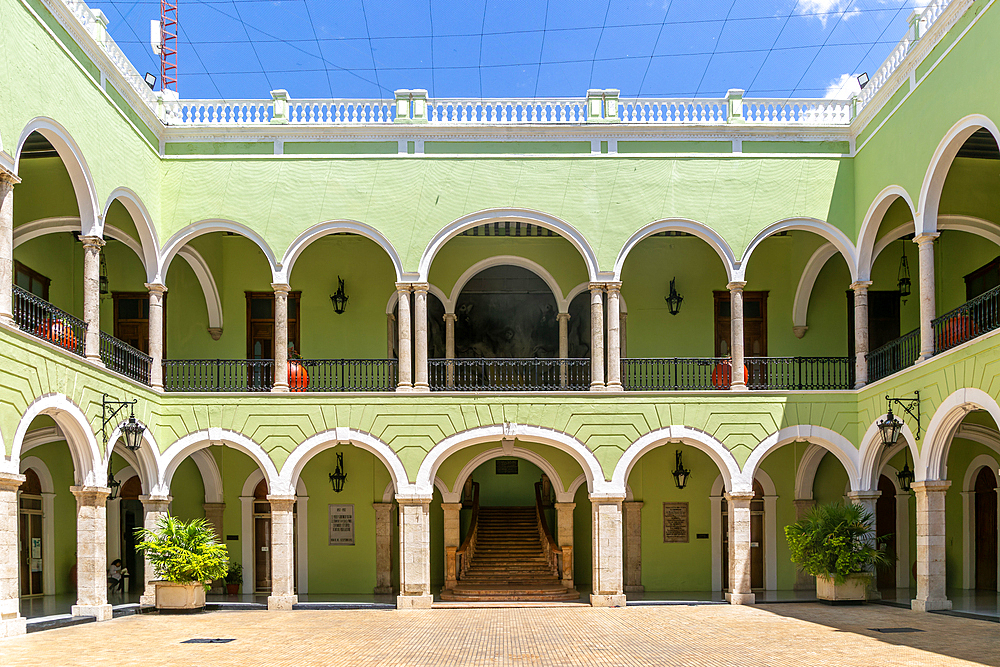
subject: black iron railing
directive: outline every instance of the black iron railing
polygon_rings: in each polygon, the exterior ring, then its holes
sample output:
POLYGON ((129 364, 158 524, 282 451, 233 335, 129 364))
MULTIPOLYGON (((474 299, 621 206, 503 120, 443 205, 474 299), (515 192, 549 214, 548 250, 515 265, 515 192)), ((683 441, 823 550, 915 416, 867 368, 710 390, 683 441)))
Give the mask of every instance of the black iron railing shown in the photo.
POLYGON ((934 332, 934 353, 939 353, 961 344, 990 331, 1000 328, 1000 287, 995 287, 932 321, 934 332))
POLYGON ((44 300, 16 285, 13 285, 12 304, 14 321, 21 330, 42 339, 46 340, 80 356, 84 356, 84 346, 87 326, 85 322, 63 311, 44 300))
POLYGON ((854 379, 854 367, 851 359, 847 357, 746 357, 745 362, 748 371, 747 388, 755 390, 828 390, 849 389, 853 387, 854 379))
POLYGON ((622 360, 622 382, 625 390, 644 390, 648 391, 671 390, 724 390, 729 388, 731 383, 731 369, 730 360, 726 358, 628 358, 622 360))
POLYGON ((259 392, 270 391, 273 385, 273 360, 267 359, 239 360, 163 360, 164 391, 207 392, 259 392))
POLYGON ((473 359, 429 359, 429 384, 432 391, 575 391, 588 389, 590 384, 590 359, 522 358, 477 358, 473 359))
POLYGON ((866 356, 869 383, 879 380, 912 365, 918 359, 920 347, 920 334, 918 328, 871 351, 866 356))
POLYGON ((148 385, 150 380, 151 357, 125 342, 118 339, 105 332, 100 331, 100 352, 101 358, 106 367, 111 370, 148 385))
POLYGON ((289 361, 289 387, 291 391, 356 392, 366 391, 394 391, 398 383, 398 362, 394 359, 343 359, 317 360, 297 359, 289 361))

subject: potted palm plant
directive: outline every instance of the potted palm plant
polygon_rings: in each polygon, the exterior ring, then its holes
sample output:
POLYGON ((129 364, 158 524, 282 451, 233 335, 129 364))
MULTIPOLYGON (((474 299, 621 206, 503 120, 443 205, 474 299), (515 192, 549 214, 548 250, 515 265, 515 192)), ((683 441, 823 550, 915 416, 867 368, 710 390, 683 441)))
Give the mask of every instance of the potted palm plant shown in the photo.
POLYGON ((144 552, 160 581, 155 582, 156 608, 162 611, 197 611, 205 607, 205 595, 212 580, 226 576, 228 567, 228 552, 225 546, 218 543, 213 528, 203 519, 196 519, 186 522, 167 514, 158 521, 155 530, 137 529, 137 535, 141 541, 136 547, 144 552))
POLYGON ((890 564, 890 558, 883 544, 879 545, 875 539, 871 513, 861 505, 835 503, 816 507, 804 518, 784 529, 792 560, 807 573, 816 577, 818 599, 832 603, 860 603, 868 599, 868 593, 873 588, 872 569, 890 564))
POLYGON ((226 587, 228 595, 238 595, 239 588, 242 583, 243 572, 243 568, 241 564, 230 560, 225 578, 226 587))

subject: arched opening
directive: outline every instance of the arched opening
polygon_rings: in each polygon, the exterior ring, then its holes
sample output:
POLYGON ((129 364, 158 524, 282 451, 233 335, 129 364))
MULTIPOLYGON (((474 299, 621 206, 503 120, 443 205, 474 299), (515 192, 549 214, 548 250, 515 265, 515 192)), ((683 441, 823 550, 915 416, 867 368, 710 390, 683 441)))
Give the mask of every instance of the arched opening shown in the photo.
POLYGON ((18 498, 19 562, 20 598, 25 599, 39 597, 44 594, 43 577, 44 570, 43 549, 45 539, 43 527, 43 508, 42 487, 37 473, 31 467, 23 471, 25 478, 19 489, 18 498))
POLYGON ((878 569, 876 573, 876 586, 880 589, 895 589, 897 585, 898 552, 897 504, 896 489, 890 478, 883 474, 879 478, 877 489, 880 495, 876 501, 875 510, 876 543, 885 547, 892 556, 892 564, 888 567, 878 569))
POLYGON ((975 590, 997 592, 997 525, 997 478, 993 469, 983 466, 977 475, 974 488, 975 498, 975 590))

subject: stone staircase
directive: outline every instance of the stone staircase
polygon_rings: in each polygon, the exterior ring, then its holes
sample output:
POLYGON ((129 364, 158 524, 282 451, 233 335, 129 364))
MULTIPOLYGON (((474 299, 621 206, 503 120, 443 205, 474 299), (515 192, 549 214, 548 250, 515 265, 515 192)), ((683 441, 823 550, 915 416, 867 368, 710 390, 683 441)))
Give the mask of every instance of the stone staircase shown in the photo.
POLYGON ((540 536, 534 507, 480 507, 474 555, 455 588, 442 591, 441 600, 474 602, 497 601, 517 601, 536 602, 577 600, 581 596, 577 590, 563 587, 555 567, 547 563, 543 544, 540 536))

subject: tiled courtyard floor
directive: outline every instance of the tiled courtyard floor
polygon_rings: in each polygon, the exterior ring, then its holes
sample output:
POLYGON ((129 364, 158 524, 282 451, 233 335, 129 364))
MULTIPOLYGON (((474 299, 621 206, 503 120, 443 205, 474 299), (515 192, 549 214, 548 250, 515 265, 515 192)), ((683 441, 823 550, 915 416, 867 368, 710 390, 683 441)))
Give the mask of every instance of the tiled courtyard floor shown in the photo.
POLYGON ((353 611, 215 612, 192 616, 141 615, 32 634, 0 643, 0 665, 106 666, 241 665, 499 665, 674 665, 719 666, 780 665, 835 666, 916 665, 939 666, 979 664, 1000 666, 1000 624, 878 606, 832 608, 815 604, 782 604, 753 607, 715 606, 668 606, 595 609, 585 607, 438 609, 427 611, 353 611), (226 644, 181 644, 191 638, 234 638, 226 644), (869 628, 916 628, 924 632, 885 635, 869 628))

